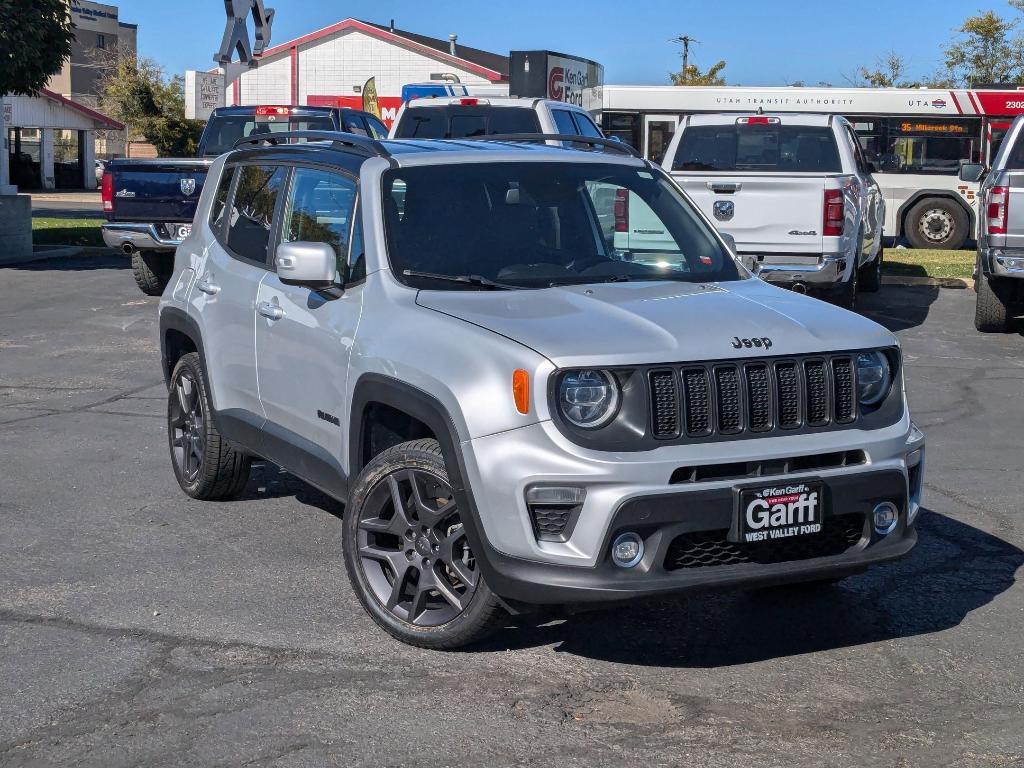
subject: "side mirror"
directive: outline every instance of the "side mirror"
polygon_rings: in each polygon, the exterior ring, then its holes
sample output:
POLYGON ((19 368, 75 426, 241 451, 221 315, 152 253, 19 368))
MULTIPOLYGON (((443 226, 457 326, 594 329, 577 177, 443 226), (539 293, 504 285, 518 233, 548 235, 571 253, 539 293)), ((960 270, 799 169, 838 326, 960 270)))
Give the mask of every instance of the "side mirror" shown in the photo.
POLYGON ((980 163, 965 163, 960 164, 959 175, 959 180, 967 182, 978 182, 984 175, 986 170, 984 165, 980 163))
POLYGON ((723 232, 719 232, 720 237, 725 241, 727 245, 733 256, 737 256, 737 247, 735 239, 731 234, 723 232))
POLYGON ((335 278, 337 270, 335 250, 326 243, 298 241, 279 244, 276 253, 275 262, 278 276, 282 283, 306 287, 312 290, 320 290, 336 287, 335 278))

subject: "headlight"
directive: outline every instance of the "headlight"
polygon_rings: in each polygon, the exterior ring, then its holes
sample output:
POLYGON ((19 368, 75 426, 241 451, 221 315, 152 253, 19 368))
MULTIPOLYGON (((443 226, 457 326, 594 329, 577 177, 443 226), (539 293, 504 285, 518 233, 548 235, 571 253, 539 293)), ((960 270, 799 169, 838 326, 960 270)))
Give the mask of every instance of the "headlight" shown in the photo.
POLYGON ((858 398, 861 405, 870 406, 879 403, 889 392, 892 383, 891 368, 887 357, 884 353, 876 351, 858 353, 857 360, 857 382, 858 398))
POLYGON ((614 417, 619 403, 619 388, 614 376, 603 370, 582 370, 568 373, 563 377, 559 389, 559 405, 562 415, 573 425, 583 428, 596 428, 604 425, 614 417))

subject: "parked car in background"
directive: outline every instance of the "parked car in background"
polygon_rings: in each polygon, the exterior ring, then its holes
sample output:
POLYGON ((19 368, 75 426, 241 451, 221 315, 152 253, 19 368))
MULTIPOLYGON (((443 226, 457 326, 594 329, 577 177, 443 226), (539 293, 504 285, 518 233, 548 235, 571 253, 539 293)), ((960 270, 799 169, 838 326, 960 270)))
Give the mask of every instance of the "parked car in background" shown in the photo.
POLYGON ((417 99, 428 98, 462 96, 468 96, 468 91, 466 86, 458 83, 442 81, 433 81, 424 83, 411 83, 403 85, 401 91, 401 102, 409 102, 417 99))
MULTIPOLYGON (((1003 332, 1008 330, 1011 318, 1024 302, 1024 116, 1018 116, 1013 122, 980 189, 980 212, 977 245, 975 326, 981 332, 1003 332)), ((980 164, 963 164, 959 176, 966 182, 977 181, 985 175, 985 167, 980 164)))
POLYGON ((460 97, 447 99, 442 98, 420 99, 402 105, 392 126, 390 137, 398 139, 455 139, 504 134, 560 134, 599 138, 603 136, 590 114, 581 108, 565 102, 535 98, 494 98, 460 97))
POLYGON ((898 342, 890 331, 865 318, 751 278, 710 223, 664 172, 608 139, 586 139, 603 153, 507 141, 374 141, 338 134, 324 143, 242 147, 214 161, 191 234, 177 251, 173 283, 161 299, 159 317, 163 375, 169 386, 166 431, 172 468, 183 493, 201 500, 229 498, 245 489, 254 455, 274 462, 345 503, 341 551, 352 589, 375 623, 403 642, 438 649, 471 644, 502 624, 508 614, 550 605, 628 601, 698 589, 835 580, 907 554, 915 544, 925 464, 924 436, 910 419, 898 342), (595 215, 621 189, 643 200, 666 235, 662 259, 610 248, 595 215))
POLYGON ((200 139, 196 159, 125 159, 110 161, 102 180, 103 210, 109 222, 102 227, 104 243, 131 255, 133 274, 140 289, 148 295, 161 295, 171 273, 174 250, 190 232, 194 214, 212 159, 231 149, 237 140, 256 134, 271 134, 288 131, 328 130, 345 132, 377 139, 386 137, 387 129, 379 119, 370 113, 345 108, 294 106, 240 106, 214 109, 200 139))
MULTIPOLYGON (((885 212, 884 199, 849 122, 840 116, 809 114, 697 114, 684 118, 668 149, 662 165, 717 226, 735 240, 738 255, 750 269, 765 280, 803 292, 813 292, 828 296, 847 308, 853 308, 858 291, 878 291, 881 281, 882 235, 885 212)), ((617 224, 629 238, 629 245, 656 247, 663 233, 650 223, 650 215, 632 197, 624 220, 617 224)))

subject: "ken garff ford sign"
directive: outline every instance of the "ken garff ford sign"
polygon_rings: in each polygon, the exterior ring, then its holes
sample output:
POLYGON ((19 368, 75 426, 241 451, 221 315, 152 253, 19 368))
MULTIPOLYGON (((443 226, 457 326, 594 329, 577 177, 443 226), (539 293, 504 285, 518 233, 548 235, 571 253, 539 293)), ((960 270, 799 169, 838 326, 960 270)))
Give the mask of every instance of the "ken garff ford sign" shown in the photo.
POLYGON ((545 98, 574 104, 592 112, 601 111, 603 104, 603 67, 595 61, 548 51, 512 51, 510 55, 510 95, 515 96, 545 98))

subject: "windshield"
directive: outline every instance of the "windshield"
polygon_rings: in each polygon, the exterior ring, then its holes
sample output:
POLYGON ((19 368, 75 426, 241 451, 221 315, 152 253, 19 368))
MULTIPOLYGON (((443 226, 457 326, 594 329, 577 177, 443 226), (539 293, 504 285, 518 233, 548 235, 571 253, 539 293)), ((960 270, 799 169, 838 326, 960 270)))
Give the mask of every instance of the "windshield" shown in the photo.
POLYGON ((237 140, 256 134, 267 134, 294 131, 336 131, 332 116, 294 118, 288 121, 282 120, 271 121, 265 120, 258 120, 253 116, 238 116, 216 116, 208 126, 205 138, 204 156, 216 156, 231 150, 237 140))
POLYGON ((699 282, 738 280, 744 276, 714 233, 661 171, 612 164, 499 162, 419 167, 386 171, 383 186, 387 243, 391 268, 398 279, 411 286, 450 290, 508 288, 540 288, 557 285, 618 281, 677 280, 699 282), (457 282, 448 278, 461 277, 483 278, 457 282))
POLYGON ((684 129, 673 163, 673 171, 742 171, 808 173, 839 173, 842 169, 832 129, 828 127, 782 125, 775 124, 691 126, 684 129))

